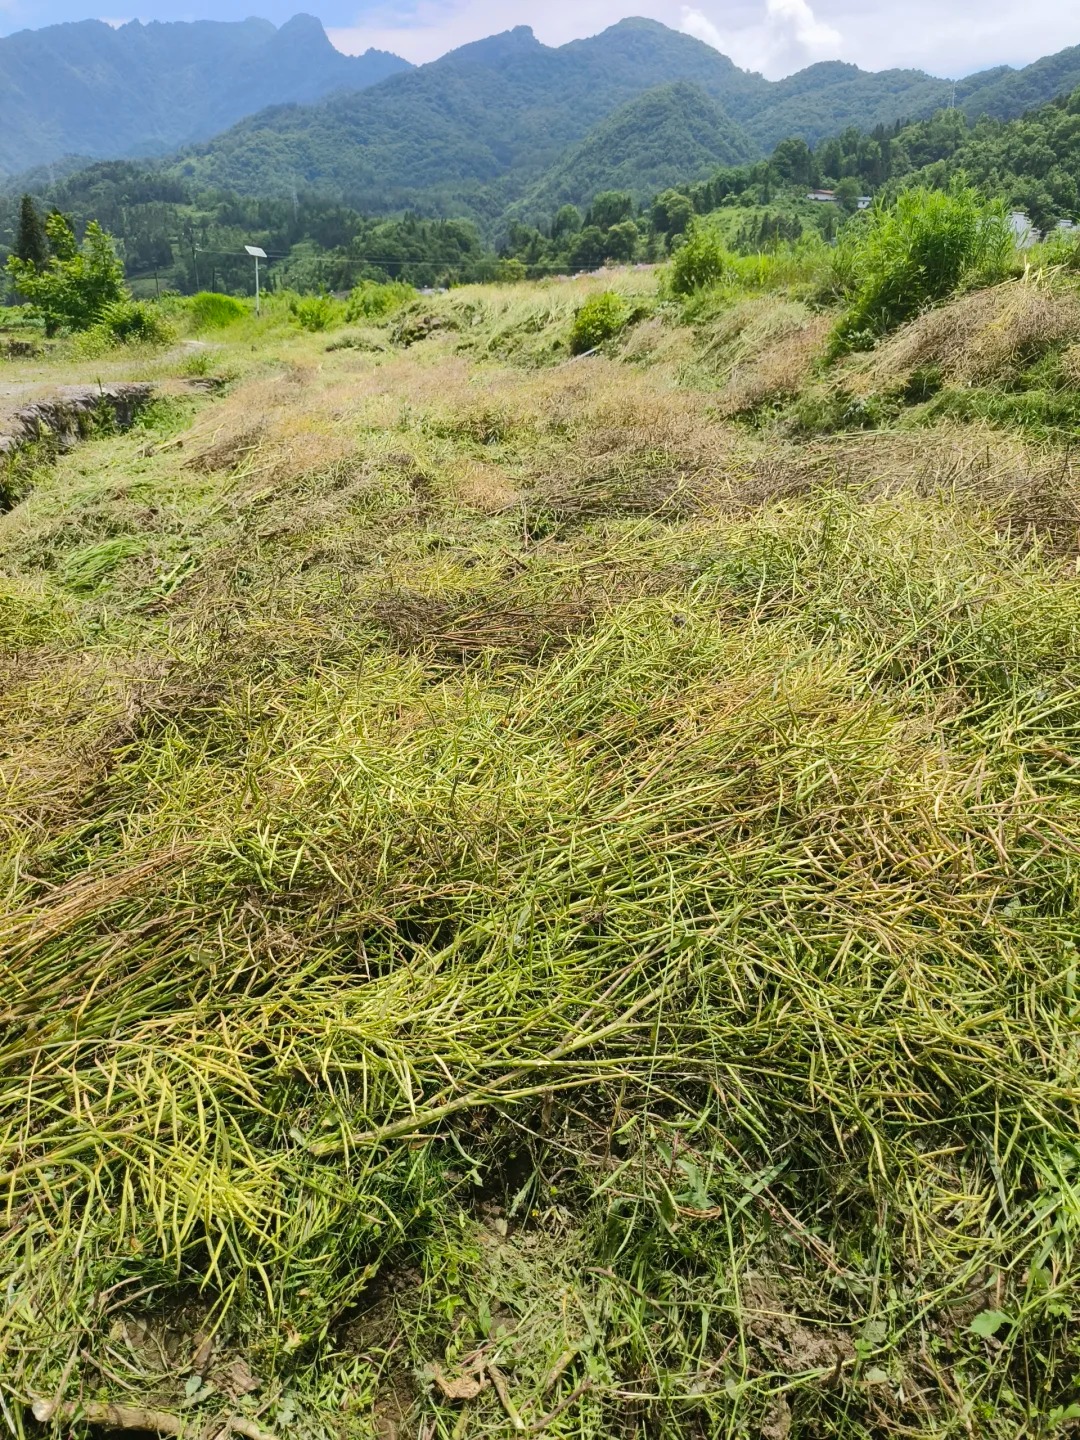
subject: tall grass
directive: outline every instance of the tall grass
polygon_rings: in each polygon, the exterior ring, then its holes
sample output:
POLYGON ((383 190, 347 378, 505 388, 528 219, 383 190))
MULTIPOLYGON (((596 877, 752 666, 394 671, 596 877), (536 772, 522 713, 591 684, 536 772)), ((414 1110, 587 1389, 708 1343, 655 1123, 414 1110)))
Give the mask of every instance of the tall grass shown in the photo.
POLYGON ((1015 244, 1004 203, 986 201, 973 189, 957 186, 948 192, 917 188, 900 193, 894 203, 878 202, 868 224, 853 231, 849 240, 852 295, 848 311, 836 328, 832 349, 835 356, 854 349, 870 348, 879 337, 917 316, 924 308, 953 294, 963 284, 991 284, 1008 276, 1015 261, 1015 244))
POLYGON ((227 328, 244 318, 248 312, 248 307, 244 302, 234 297, 213 292, 200 292, 186 302, 185 307, 190 316, 193 329, 197 331, 227 328))

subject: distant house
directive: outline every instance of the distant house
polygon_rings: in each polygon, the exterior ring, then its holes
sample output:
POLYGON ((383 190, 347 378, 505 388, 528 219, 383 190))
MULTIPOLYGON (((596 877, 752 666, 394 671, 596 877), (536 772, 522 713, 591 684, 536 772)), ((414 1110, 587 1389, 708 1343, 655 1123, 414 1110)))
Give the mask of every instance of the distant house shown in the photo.
POLYGON ((1018 249, 1023 250, 1028 249, 1035 245, 1040 239, 1039 233, 1034 227, 1030 218, 1025 212, 1016 210, 1010 213, 1008 220, 1009 226, 1012 231, 1018 249))
MULTIPOLYGON (((807 200, 813 202, 834 204, 838 203, 837 191, 822 189, 808 191, 807 200)), ((858 210, 868 210, 873 204, 873 196, 859 196, 856 201, 858 210)))

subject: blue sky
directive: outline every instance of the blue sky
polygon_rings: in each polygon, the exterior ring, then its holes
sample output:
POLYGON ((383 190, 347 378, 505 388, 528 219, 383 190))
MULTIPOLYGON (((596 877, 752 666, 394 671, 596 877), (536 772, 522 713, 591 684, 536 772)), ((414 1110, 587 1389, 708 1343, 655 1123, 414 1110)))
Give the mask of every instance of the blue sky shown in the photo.
POLYGON ((302 8, 320 16, 338 47, 354 53, 371 45, 395 51, 418 63, 432 59, 454 46, 520 24, 531 24, 542 41, 553 45, 594 33, 630 14, 645 14, 717 46, 742 65, 777 77, 816 60, 840 58, 874 69, 911 65, 941 75, 961 75, 999 63, 1025 64, 1045 54, 1080 43, 1080 0, 897 0, 636 0, 406 0, 180 0, 0 0, 0 34, 75 19, 239 19, 255 13, 280 23, 302 8))

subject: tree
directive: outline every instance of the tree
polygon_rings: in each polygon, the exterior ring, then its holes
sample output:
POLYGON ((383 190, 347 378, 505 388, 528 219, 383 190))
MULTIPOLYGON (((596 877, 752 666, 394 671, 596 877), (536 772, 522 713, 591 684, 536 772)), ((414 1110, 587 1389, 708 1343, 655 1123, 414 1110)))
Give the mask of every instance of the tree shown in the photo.
POLYGON ((862 192, 862 187, 857 179, 850 177, 846 177, 838 183, 835 193, 837 202, 847 213, 854 213, 858 207, 858 201, 862 192))
POLYGON ((559 241, 579 233, 582 227, 582 219, 579 211, 573 204, 565 204, 557 213, 552 224, 551 237, 553 241, 559 241))
POLYGON ((41 264, 12 255, 6 265, 15 289, 44 320, 47 334, 53 335, 63 328, 78 331, 89 329, 101 319, 108 307, 126 298, 123 270, 112 239, 96 222, 90 222, 80 248, 70 219, 59 212, 52 212, 44 225, 51 255, 41 264))
POLYGON ((13 254, 22 261, 42 266, 48 259, 49 251, 45 230, 32 198, 29 194, 24 194, 21 201, 18 231, 13 254))
POLYGON ((622 262, 631 262, 635 257, 640 240, 640 233, 634 220, 626 220, 608 230, 604 245, 606 258, 622 262))
POLYGON ((605 258, 605 236, 598 226, 590 224, 575 239, 569 253, 570 263, 578 268, 591 270, 599 267, 605 258))
POLYGON ((785 182, 808 186, 813 185, 815 177, 815 166, 813 153, 803 138, 792 138, 781 141, 772 155, 772 167, 785 182))
POLYGON ((669 240, 675 236, 685 233, 694 217, 694 205, 688 196, 673 189, 669 189, 658 196, 652 207, 652 225, 655 232, 666 236, 669 240))
POLYGON ((588 217, 588 223, 605 231, 632 217, 634 205, 632 195, 614 191, 605 191, 595 196, 588 217))

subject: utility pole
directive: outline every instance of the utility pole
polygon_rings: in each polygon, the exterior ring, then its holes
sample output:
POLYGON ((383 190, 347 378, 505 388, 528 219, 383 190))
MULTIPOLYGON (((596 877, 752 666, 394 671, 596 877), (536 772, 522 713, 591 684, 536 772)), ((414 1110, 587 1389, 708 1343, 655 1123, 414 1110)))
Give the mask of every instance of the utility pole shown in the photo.
POLYGON ((268 257, 265 251, 259 247, 245 246, 247 253, 255 259, 255 280, 256 316, 260 316, 261 310, 260 279, 260 260, 266 260, 268 257))

